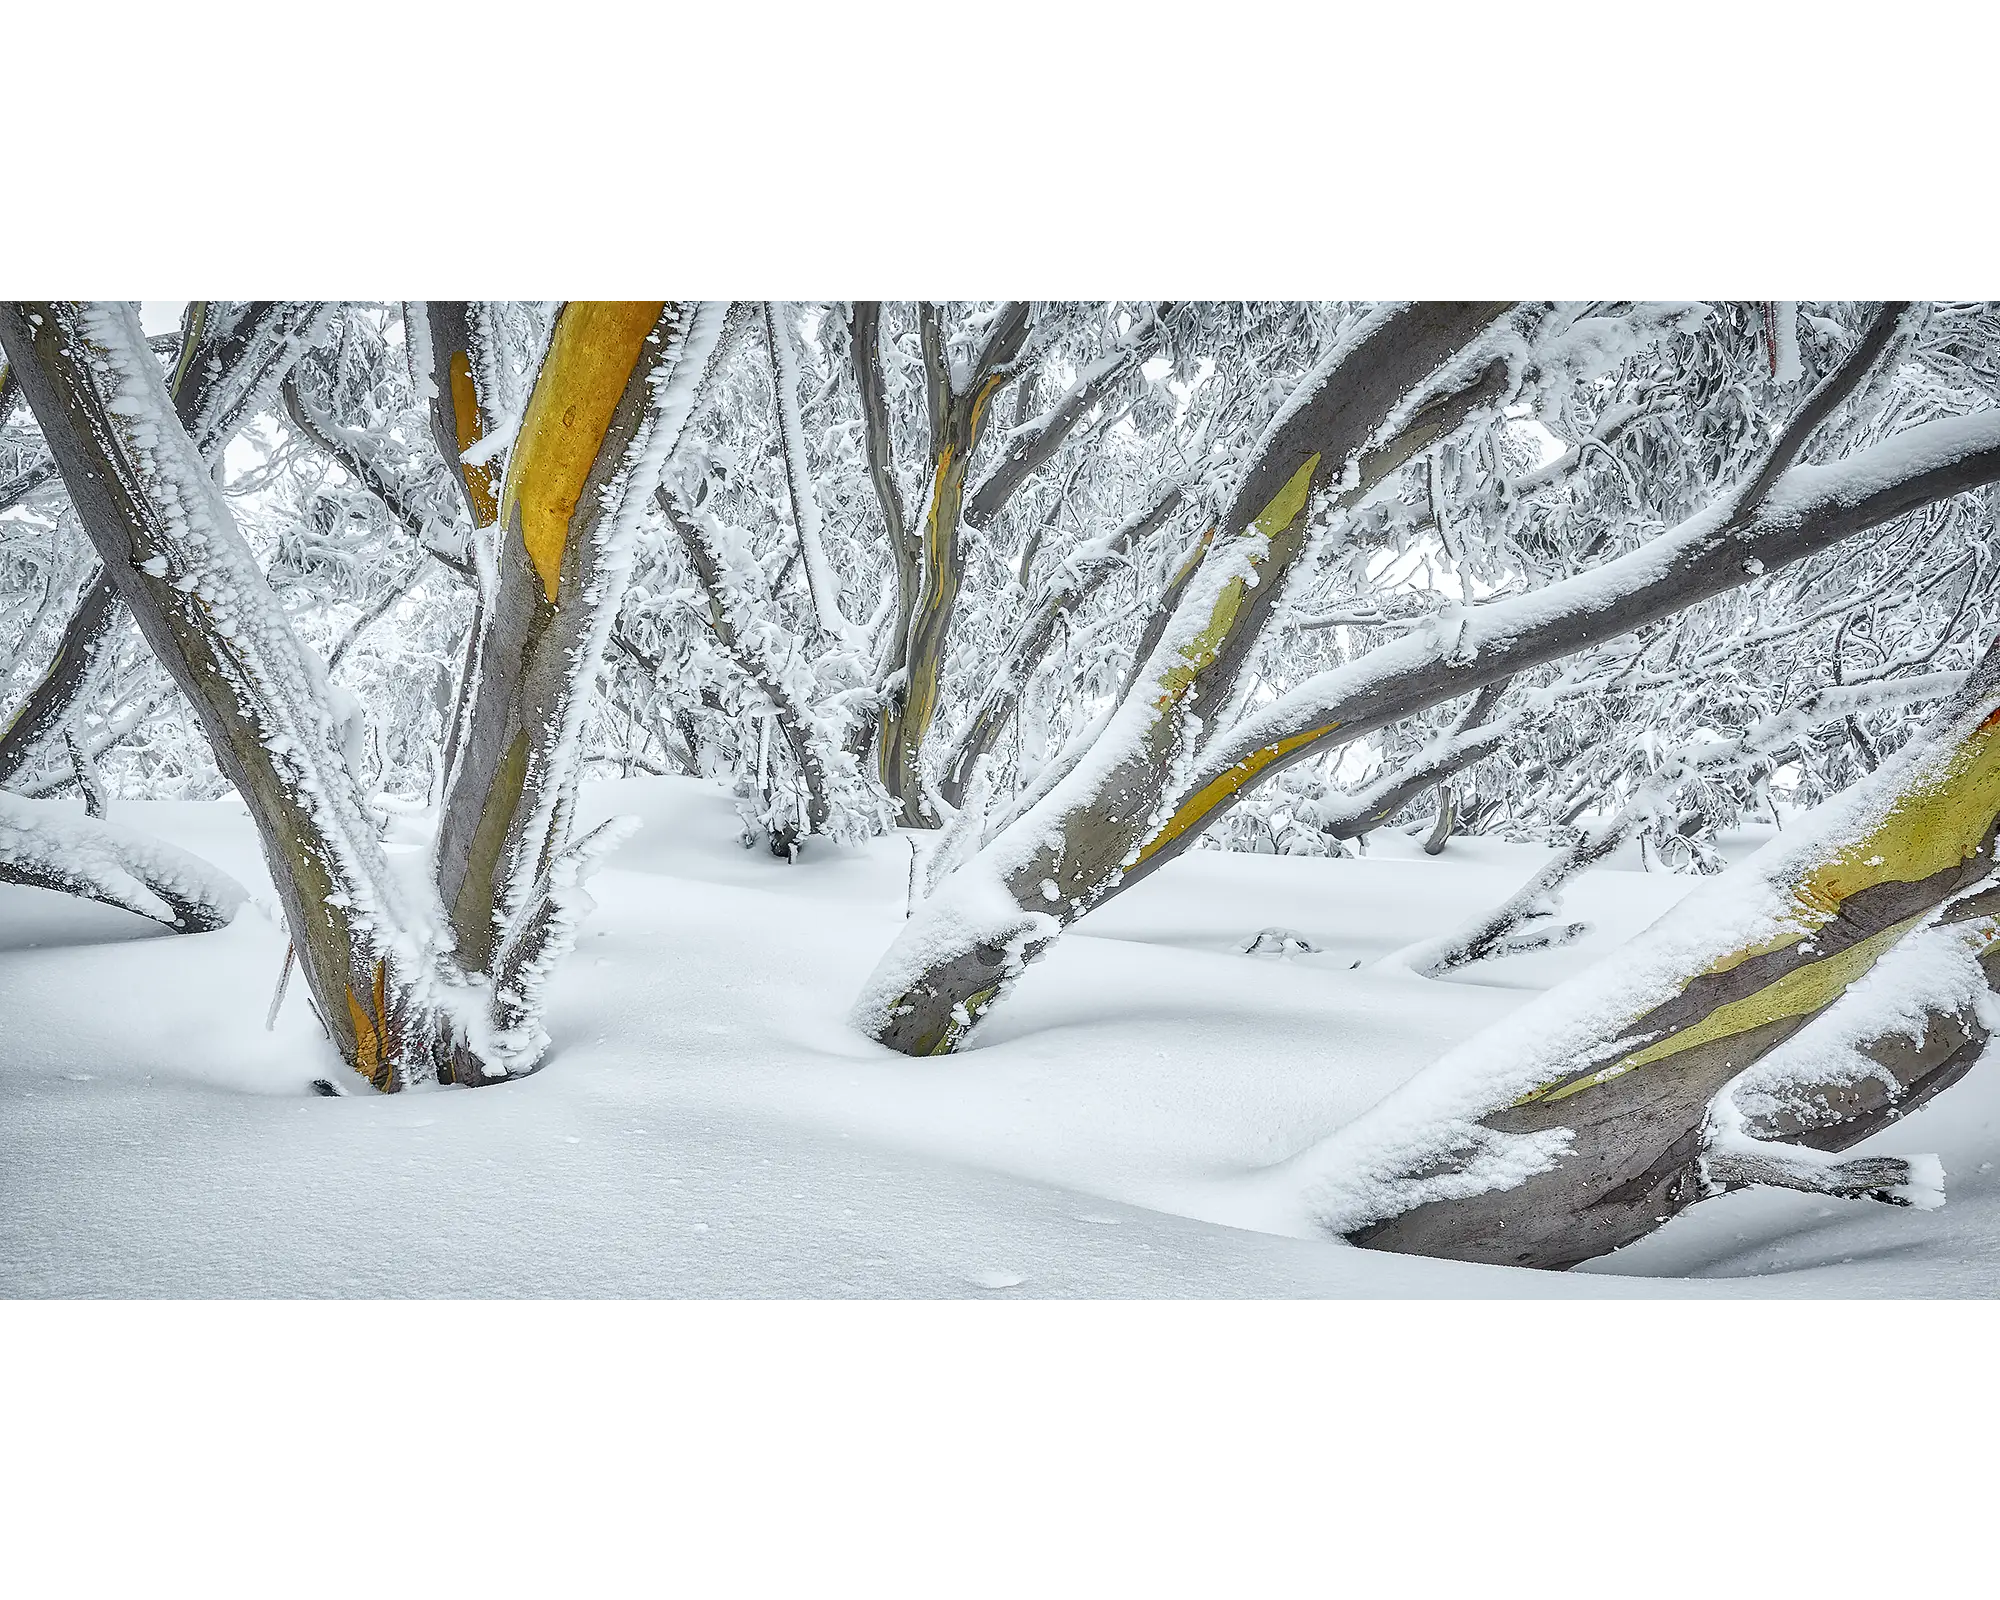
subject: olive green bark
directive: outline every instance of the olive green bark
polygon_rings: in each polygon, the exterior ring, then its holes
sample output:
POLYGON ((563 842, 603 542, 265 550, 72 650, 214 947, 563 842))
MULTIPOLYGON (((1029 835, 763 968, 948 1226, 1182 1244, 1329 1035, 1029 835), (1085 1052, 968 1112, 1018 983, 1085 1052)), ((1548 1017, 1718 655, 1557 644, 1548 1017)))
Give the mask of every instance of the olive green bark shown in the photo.
MULTIPOLYGON (((937 827, 923 791, 922 750, 936 716, 949 636, 963 575, 962 522, 967 478, 998 390, 1016 374, 1015 364, 1029 333, 1029 306, 1012 301, 1000 307, 963 388, 953 382, 936 308, 925 302, 919 308, 930 429, 930 489, 920 528, 903 533, 896 563, 898 597, 897 646, 885 666, 891 688, 878 715, 877 760, 882 785, 899 807, 904 826, 937 827)), ((863 385, 864 420, 870 422, 869 466, 890 521, 893 542, 902 513, 888 473, 886 420, 881 413, 877 349, 862 342, 876 337, 878 311, 857 306, 854 361, 870 375, 863 385)))
MULTIPOLYGON (((247 805, 258 832, 315 1007, 341 1055, 386 1090, 400 1085, 387 1039, 401 1033, 429 1049, 436 1031, 416 1018, 388 1015, 400 1006, 401 990, 352 918, 347 885, 336 881, 321 821, 272 752, 288 730, 271 722, 231 640, 217 631, 201 593, 179 586, 164 560, 172 546, 156 505, 138 475, 112 395, 99 389, 100 356, 74 303, 0 303, 0 340, 60 469, 81 523, 148 644, 195 711, 220 769, 247 805)), ((206 471, 186 433, 155 444, 206 471)), ((287 636, 260 644, 292 655, 290 665, 305 671, 298 644, 287 636)), ((163 382, 149 361, 139 374, 160 383, 158 413, 173 416, 163 382)), ((213 425, 229 408, 220 398, 202 413, 213 425)), ((257 609, 278 610, 266 588, 257 609)))

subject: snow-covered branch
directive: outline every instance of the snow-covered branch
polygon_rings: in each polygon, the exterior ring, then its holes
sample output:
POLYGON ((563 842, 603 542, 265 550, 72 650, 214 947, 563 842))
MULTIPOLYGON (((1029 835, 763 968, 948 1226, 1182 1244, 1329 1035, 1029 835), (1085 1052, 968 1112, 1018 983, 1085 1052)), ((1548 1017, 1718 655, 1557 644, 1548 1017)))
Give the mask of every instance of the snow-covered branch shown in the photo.
POLYGON ((227 925, 247 899, 244 889, 225 873, 189 853, 128 828, 74 814, 65 804, 26 800, 0 790, 0 881, 56 890, 128 910, 183 932, 205 932, 227 925))

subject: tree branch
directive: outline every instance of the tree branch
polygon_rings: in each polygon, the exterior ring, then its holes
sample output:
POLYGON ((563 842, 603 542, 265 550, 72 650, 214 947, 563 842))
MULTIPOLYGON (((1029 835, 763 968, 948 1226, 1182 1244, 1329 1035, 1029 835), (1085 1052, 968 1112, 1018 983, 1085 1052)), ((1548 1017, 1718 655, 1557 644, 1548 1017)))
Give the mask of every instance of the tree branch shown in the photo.
POLYGON ((1073 384, 1042 416, 1018 429, 1006 440, 1003 455, 967 497, 965 519, 978 528, 990 525, 1022 485, 1045 465, 1098 403, 1141 364, 1159 332, 1158 317, 1151 317, 1122 347, 1081 373, 1073 384))
POLYGON ((246 891, 227 874, 179 848, 110 823, 76 816, 65 807, 0 792, 0 881, 50 889, 125 909, 183 932, 211 931, 228 925, 247 898, 246 891))

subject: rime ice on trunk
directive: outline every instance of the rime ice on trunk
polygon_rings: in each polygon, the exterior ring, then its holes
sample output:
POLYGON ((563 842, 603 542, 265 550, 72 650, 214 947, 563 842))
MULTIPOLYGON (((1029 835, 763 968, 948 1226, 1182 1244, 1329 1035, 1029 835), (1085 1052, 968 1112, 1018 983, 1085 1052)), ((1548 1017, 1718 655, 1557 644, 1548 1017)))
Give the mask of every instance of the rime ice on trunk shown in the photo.
POLYGON ((299 642, 172 403, 164 379, 129 305, 13 304, 0 308, 0 337, 59 465, 85 530, 147 641, 199 715, 218 764, 252 813, 318 1013, 344 1059, 384 1088, 400 1083, 403 1062, 432 1067, 456 1032, 441 1006, 435 929, 387 864, 346 761, 320 664, 299 642))
POLYGON ((1469 1042, 1297 1162, 1312 1211, 1326 1229, 1376 1249, 1558 1269, 1630 1243, 1705 1196, 1756 1182, 1912 1204, 1935 1202, 1935 1162, 1884 1157, 1845 1163, 1826 1159, 1923 1104, 1968 1071, 1986 1041, 2000 914, 1993 849, 2000 826, 2000 648, 1996 648, 1930 732, 1737 867, 1704 885, 1616 955, 1469 1042))
MULTIPOLYGON (((188 307, 169 384, 175 411, 204 459, 212 465, 256 404, 297 360, 318 310, 309 304, 280 302, 228 304, 195 301, 188 307)), ((84 586, 49 664, 0 735, 0 785, 12 785, 26 772, 49 758, 91 686, 107 650, 126 623, 126 611, 109 576, 101 570, 84 586)))
MULTIPOLYGON (((569 303, 559 314, 511 449, 497 506, 499 572, 474 647, 470 705, 440 824, 437 873, 462 966, 492 975, 504 1022, 479 1070, 486 1076, 530 1070, 543 1051, 534 995, 575 921, 554 908, 583 905, 578 872, 610 839, 567 844, 580 765, 579 727, 623 592, 639 521, 685 423, 720 329, 723 307, 707 303, 569 303)), ((453 356, 454 402, 468 404, 453 356)))

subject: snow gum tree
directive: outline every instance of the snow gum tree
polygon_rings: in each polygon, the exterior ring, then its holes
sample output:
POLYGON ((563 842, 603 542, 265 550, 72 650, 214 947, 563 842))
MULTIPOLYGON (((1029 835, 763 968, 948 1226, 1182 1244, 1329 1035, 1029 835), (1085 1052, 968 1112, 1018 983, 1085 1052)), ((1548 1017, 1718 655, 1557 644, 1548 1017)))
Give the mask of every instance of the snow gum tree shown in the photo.
MULTIPOLYGON (((9 800, 10 824, 0 848, 0 879, 68 890, 152 917, 184 932, 208 931, 228 920, 245 899, 240 885, 198 859, 123 829, 104 826, 81 828, 58 816, 9 800)), ((168 385, 176 418, 211 469, 237 427, 303 347, 317 313, 300 304, 258 303, 226 307, 193 301, 184 318, 168 385)), ((128 617, 110 573, 100 565, 84 586, 46 666, 0 734, 0 785, 12 785, 60 743, 96 817, 104 810, 92 758, 73 727, 79 702, 102 672, 106 654, 128 617)), ((15 479, 15 492, 24 494, 57 473, 50 457, 15 479)), ((20 390, 10 367, 5 374, 0 421, 20 390)))
POLYGON ((1924 1204, 1936 1174, 1920 1157, 1834 1157, 1952 1081, 1985 1035, 1987 643, 2000 633, 2000 310, 1980 303, 529 303, 194 303, 177 334, 144 336, 129 307, 23 304, 0 317, 0 690, 0 877, 96 898, 191 932, 227 922, 243 889, 104 812, 130 798, 241 798, 255 819, 312 1005, 342 1057, 375 1085, 501 1082, 542 1062, 545 987, 587 904, 579 881, 618 832, 576 826, 581 778, 680 773, 731 792, 745 842, 790 862, 906 829, 910 915, 854 1009, 868 1035, 911 1055, 956 1051, 1069 926, 1194 847, 1345 855, 1393 826, 1444 852, 1468 832, 1554 847, 1511 896, 1387 959, 1434 976, 1578 937, 1560 902, 1574 875, 1635 839, 1646 865, 1709 875, 1703 906, 1482 1042, 1439 1063, 1288 1174, 1321 1227, 1363 1245, 1556 1267, 1608 1250, 1704 1195, 1755 1182, 1924 1204), (1724 875, 1721 831, 1781 819, 1785 849, 1724 875))
POLYGON ((1255 640, 1284 593, 1286 575, 1307 547, 1317 495, 1357 495, 1475 404, 1499 400, 1505 390, 1505 360, 1462 359, 1468 348, 1508 307, 1467 303, 1402 308, 1374 318, 1313 378, 1274 423, 1218 525, 1202 541, 1157 612, 1157 630, 1111 723, 1072 772, 923 910, 888 953, 857 1010, 856 1021, 881 1040, 914 1055, 948 1052, 1011 977, 1068 922, 1095 905, 1157 831, 1162 803, 1185 773, 1199 731, 1231 697, 1255 640))
POLYGON ((2000 882, 1993 853, 2000 830, 2000 642, 1932 727, 1865 780, 1690 897, 1616 955, 1460 1048, 1299 1161, 1309 1205, 1323 1227, 1372 1248, 1538 1268, 1564 1268, 1632 1242, 1704 1197, 1759 1184, 1922 1207, 1942 1203, 1942 1174, 1934 1157, 1833 1157, 1943 1092, 1972 1068, 2000 1011, 2000 882))
POLYGON ((694 304, 570 304, 554 319, 498 500, 497 547, 479 553, 487 579, 466 732, 448 795, 434 890, 392 870, 365 801, 324 663, 298 639, 180 414, 131 306, 13 302, 0 309, 0 342, 108 578, 200 721, 218 764, 254 817, 312 1004, 344 1060, 382 1091, 423 1079, 479 1085, 534 1070, 548 1043, 538 1021, 545 982, 587 904, 577 882, 617 829, 571 838, 581 707, 601 657, 640 513, 682 430, 715 337, 713 310, 694 304))

